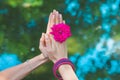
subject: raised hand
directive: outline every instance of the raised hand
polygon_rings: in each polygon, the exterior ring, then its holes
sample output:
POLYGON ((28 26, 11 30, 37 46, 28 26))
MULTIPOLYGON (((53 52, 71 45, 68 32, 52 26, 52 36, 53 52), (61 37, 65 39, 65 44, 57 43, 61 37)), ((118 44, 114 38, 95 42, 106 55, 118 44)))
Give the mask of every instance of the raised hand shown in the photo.
POLYGON ((53 10, 54 11, 50 13, 47 27, 46 33, 50 34, 48 33, 51 32, 51 29, 54 24, 62 23, 66 23, 65 22, 62 18, 62 15, 57 12, 59 11, 53 10))
MULTIPOLYGON (((43 33, 41 38, 40 41, 40 49, 43 53, 43 54, 49 58, 52 62, 56 64, 59 60, 68 58, 68 54, 67 56, 68 53, 67 50, 66 41, 65 41, 62 43, 60 43, 54 40, 53 36, 50 34, 51 30, 51 29, 54 24, 65 23, 65 21, 63 21, 62 16, 62 15, 58 13, 59 12, 55 10, 50 14, 50 18, 48 24, 47 31, 46 35, 45 33, 43 33)), ((61 65, 58 69, 59 72, 63 79, 64 80, 78 80, 78 79, 74 71, 70 65, 68 64, 63 64, 65 65, 61 65)), ((54 70, 53 71, 54 73, 54 70)))
POLYGON ((67 58, 67 51, 66 42, 61 43, 57 42, 53 39, 53 36, 49 34, 51 32, 51 28, 54 24, 65 23, 65 21, 63 21, 61 13, 60 15, 59 12, 55 10, 50 14, 50 15, 48 23, 47 32, 47 34, 43 33, 41 38, 40 41, 40 47, 39 47, 43 54, 47 57, 49 57, 49 59, 53 61, 54 62, 55 62, 60 59, 63 58, 67 58))

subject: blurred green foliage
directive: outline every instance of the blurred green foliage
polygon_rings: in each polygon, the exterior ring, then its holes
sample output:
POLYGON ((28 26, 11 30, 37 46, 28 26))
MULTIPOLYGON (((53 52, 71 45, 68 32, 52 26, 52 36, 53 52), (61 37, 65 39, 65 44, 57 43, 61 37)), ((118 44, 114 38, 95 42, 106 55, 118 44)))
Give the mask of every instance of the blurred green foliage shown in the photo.
MULTIPOLYGON (((0 17, 0 53, 5 52, 7 52, 16 53, 23 62, 39 54, 40 54, 40 52, 38 48, 39 46, 39 38, 41 37, 41 33, 44 32, 45 32, 47 25, 47 21, 49 14, 53 9, 57 9, 62 3, 63 5, 63 0, 58 1, 54 0, 53 1, 49 0, 5 0, 0 2, 0 8, 1 12, 0 17), (36 24, 31 27, 31 20, 34 20, 36 24), (53 5, 53 2, 57 3, 53 5), (29 26, 30 24, 30 28, 29 26)), ((50 61, 49 63, 43 66, 42 66, 34 71, 28 76, 23 80, 40 80, 38 79, 45 80, 55 80, 53 74, 51 74, 52 72, 52 65, 53 65, 50 61)))

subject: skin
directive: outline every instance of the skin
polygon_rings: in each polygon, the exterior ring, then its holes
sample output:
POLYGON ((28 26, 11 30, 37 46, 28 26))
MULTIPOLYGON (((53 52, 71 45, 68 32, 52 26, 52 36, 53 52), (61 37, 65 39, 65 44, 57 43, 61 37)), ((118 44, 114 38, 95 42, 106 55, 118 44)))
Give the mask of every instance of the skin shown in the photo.
MULTIPOLYGON (((67 49, 66 41, 62 43, 56 42, 53 38, 53 36, 48 33, 47 34, 43 33, 41 38, 40 41, 40 47, 39 47, 40 49, 44 54, 45 55, 54 63, 61 59, 62 58, 68 58, 68 54, 67 49)), ((78 79, 74 71, 70 65, 66 64, 62 65, 61 65, 58 70, 63 79, 64 80, 78 80, 78 79)), ((52 14, 51 13, 51 18, 48 23, 48 25, 49 23, 51 28, 54 24, 65 23, 65 21, 63 21, 62 16, 62 15, 57 12, 59 11, 54 10, 52 14)))
MULTIPOLYGON (((62 22, 64 23, 66 22, 62 20, 62 15, 60 14, 55 10, 50 14, 48 23, 46 32, 47 34, 45 34, 43 33, 41 38, 40 41, 40 45, 39 47, 41 51, 44 54, 41 54, 21 64, 11 68, 5 70, 1 72, 0 73, 0 80, 20 80, 24 78, 26 76, 32 71, 43 64, 48 61, 48 57, 52 62, 56 63, 55 62, 62 58, 66 58, 68 57, 67 54, 67 49, 66 42, 65 42, 61 44, 55 41, 54 40, 52 36, 48 34, 50 32, 51 30, 51 26, 52 28, 53 24, 57 24, 62 22)), ((78 80, 78 79, 75 74, 71 66, 66 64, 67 65, 61 65, 58 70, 61 75, 62 76, 64 80, 78 80)))
POLYGON ((43 54, 41 54, 37 56, 21 64, 11 68, 5 70, 1 72, 0 73, 0 80, 20 80, 24 78, 26 76, 32 71, 47 61, 48 59, 43 56, 43 54))

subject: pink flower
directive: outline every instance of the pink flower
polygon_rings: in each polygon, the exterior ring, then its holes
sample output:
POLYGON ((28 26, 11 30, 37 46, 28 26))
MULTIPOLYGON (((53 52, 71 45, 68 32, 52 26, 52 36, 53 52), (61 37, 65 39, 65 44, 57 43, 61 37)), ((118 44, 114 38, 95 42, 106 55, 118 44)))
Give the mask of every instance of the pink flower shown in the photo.
POLYGON ((65 24, 62 23, 55 25, 51 28, 52 30, 51 34, 53 35, 55 40, 61 43, 63 42, 72 35, 70 30, 70 26, 69 26, 65 24))

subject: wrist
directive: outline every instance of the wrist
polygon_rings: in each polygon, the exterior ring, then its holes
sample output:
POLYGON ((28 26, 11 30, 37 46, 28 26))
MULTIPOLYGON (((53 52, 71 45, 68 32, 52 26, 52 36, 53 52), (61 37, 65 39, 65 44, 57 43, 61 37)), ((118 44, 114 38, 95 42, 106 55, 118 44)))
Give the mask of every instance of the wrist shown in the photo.
POLYGON ((43 63, 47 63, 45 62, 49 61, 48 57, 46 57, 41 53, 42 54, 38 55, 38 59, 40 63, 42 62, 43 63))
POLYGON ((48 57, 43 53, 42 52, 39 56, 43 59, 48 59, 48 57))
POLYGON ((51 61, 54 63, 55 63, 61 59, 64 58, 68 59, 68 57, 61 57, 59 58, 55 58, 51 61))
POLYGON ((61 77, 62 76, 56 73, 57 71, 58 70, 61 74, 61 70, 63 73, 65 69, 65 71, 73 70, 74 70, 74 66, 70 60, 66 58, 63 58, 59 59, 55 64, 54 62, 53 70, 54 76, 59 79, 63 78, 61 77), (66 69, 67 69, 68 70, 66 70, 66 69))
POLYGON ((73 68, 68 64, 64 64, 62 65, 58 68, 59 73, 60 72, 67 71, 73 68))

